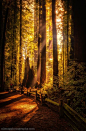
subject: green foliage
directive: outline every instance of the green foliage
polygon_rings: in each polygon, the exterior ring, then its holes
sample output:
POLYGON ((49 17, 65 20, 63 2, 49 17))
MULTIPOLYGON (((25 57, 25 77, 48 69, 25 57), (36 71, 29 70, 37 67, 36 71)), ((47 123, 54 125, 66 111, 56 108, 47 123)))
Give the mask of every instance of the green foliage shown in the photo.
POLYGON ((69 99, 70 99, 71 103, 70 101, 70 106, 75 110, 81 115, 84 117, 86 117, 86 67, 86 63, 80 63, 75 61, 71 61, 73 62, 70 62, 66 72, 65 73, 63 77, 63 75, 59 77, 59 80, 57 76, 55 76, 53 77, 54 81, 53 85, 46 84, 44 85, 43 83, 42 87, 43 85, 42 92, 48 93, 47 94, 50 99, 54 99, 58 100, 60 96, 59 92, 60 93, 63 95, 61 97, 66 100, 69 99), (64 91, 62 94, 60 91, 60 89, 63 89, 64 91), (58 80, 59 82, 59 89, 58 86, 58 80))
MULTIPOLYGON (((73 87, 78 88, 78 87, 82 88, 86 82, 86 78, 85 75, 86 77, 86 72, 85 63, 80 63, 73 61, 71 63, 70 61, 69 67, 68 67, 66 72, 65 72, 64 76, 60 76, 63 77, 63 81, 60 81, 60 85, 62 87, 66 89, 70 88, 71 90, 73 87)), ((60 78, 58 79, 60 80, 60 78)))
POLYGON ((57 76, 53 76, 53 79, 54 81, 52 85, 51 82, 42 84, 42 85, 41 93, 43 94, 47 94, 48 98, 53 99, 57 97, 58 91, 58 78, 57 80, 58 77, 57 76))
POLYGON ((65 91, 63 95, 67 95, 65 96, 71 99, 71 107, 74 109, 84 117, 86 117, 85 110, 86 112, 86 65, 85 67, 86 63, 81 63, 73 61, 71 62, 70 63, 66 73, 64 75, 64 79, 63 83, 61 80, 60 83, 60 87, 64 88, 65 90, 69 90, 70 88, 70 92, 65 93, 67 92, 65 91), (83 114, 84 111, 84 116, 83 114))

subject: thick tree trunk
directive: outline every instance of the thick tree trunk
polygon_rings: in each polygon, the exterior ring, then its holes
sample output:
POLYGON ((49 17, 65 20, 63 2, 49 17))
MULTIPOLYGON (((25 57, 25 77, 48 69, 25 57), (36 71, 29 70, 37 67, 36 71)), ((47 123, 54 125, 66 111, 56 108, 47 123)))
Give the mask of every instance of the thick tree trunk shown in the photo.
POLYGON ((13 5, 14 9, 13 15, 14 15, 12 23, 14 24, 12 25, 13 31, 13 36, 12 34, 13 38, 12 36, 13 41, 12 46, 12 64, 11 67, 12 65, 11 70, 11 77, 13 81, 16 80, 16 72, 15 74, 16 70, 15 72, 16 68, 15 69, 16 65, 16 52, 17 54, 16 49, 16 26, 17 22, 16 24, 17 20, 17 0, 14 0, 14 4, 13 2, 14 6, 13 5))
MULTIPOLYGON (((14 0, 14 18, 13 25, 14 23, 13 28, 13 43, 16 48, 16 29, 17 15, 17 0, 14 0)), ((17 53, 15 49, 13 56, 13 63, 16 67, 16 53, 17 53)), ((16 69, 15 67, 13 70, 13 79, 16 80, 16 76, 15 72, 17 71, 15 71, 16 69)))
MULTIPOLYGON (((2 0, 0 0, 0 53, 1 51, 2 53, 2 25, 3 21, 2 14, 2 0)), ((1 82, 2 82, 1 77, 2 79, 1 72, 1 53, 0 54, 0 91, 3 89, 3 86, 1 86, 2 85, 1 82)))
POLYGON ((42 12, 41 14, 42 10, 42 0, 37 1, 39 2, 39 30, 38 43, 38 55, 37 68, 37 79, 39 82, 40 84, 41 71, 41 59, 40 55, 41 51, 41 46, 42 38, 41 40, 42 34, 42 12))
POLYGON ((5 46, 5 42, 6 38, 5 39, 6 31, 6 27, 8 15, 8 11, 9 7, 7 7, 6 12, 4 24, 3 34, 2 45, 1 59, 1 91, 5 90, 4 89, 4 59, 5 55, 4 52, 5 54, 4 50, 5 46))
POLYGON ((56 76, 58 75, 58 60, 57 47, 57 37, 56 24, 56 20, 55 7, 55 0, 52 0, 52 20, 53 34, 53 75, 56 76))
POLYGON ((76 1, 78 0, 73 0, 73 14, 74 28, 74 58, 78 60, 79 61, 81 61, 86 62, 86 1, 85 0, 81 1, 83 0, 76 1))
POLYGON ((41 50, 42 48, 41 53, 41 83, 44 83, 46 80, 46 5, 45 7, 46 3, 45 0, 43 0, 42 3, 42 41, 41 50))

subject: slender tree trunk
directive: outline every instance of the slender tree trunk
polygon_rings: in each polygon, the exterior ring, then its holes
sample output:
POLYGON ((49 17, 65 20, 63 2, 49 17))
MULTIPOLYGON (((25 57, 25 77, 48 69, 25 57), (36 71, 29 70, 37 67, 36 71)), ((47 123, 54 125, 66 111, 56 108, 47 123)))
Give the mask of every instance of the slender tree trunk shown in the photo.
MULTIPOLYGON (((16 44, 15 47, 16 45, 15 57, 14 61, 16 67, 17 62, 17 47, 18 49, 16 42, 17 36, 16 38, 17 33, 16 29, 18 17, 17 15, 18 13, 18 8, 17 4, 18 0, 15 0, 14 5, 14 32, 15 44, 16 44)), ((15 76, 15 82, 17 80, 16 75, 17 68, 15 67, 15 74, 14 72, 15 76)))
POLYGON ((73 6, 73 2, 74 1, 70 0, 70 5, 72 8, 70 9, 71 15, 71 35, 70 36, 71 42, 70 55, 70 60, 74 60, 74 26, 73 15, 73 11, 71 10, 73 10, 72 4, 73 6))
MULTIPOLYGON (((34 42, 35 42, 35 44, 38 46, 38 35, 39 35, 39 8, 38 8, 38 5, 39 3, 38 3, 38 0, 35 0, 35 4, 34 4, 34 42)), ((36 49, 34 50, 34 59, 35 61, 34 61, 36 63, 38 62, 38 50, 36 49)), ((38 72, 37 72, 37 76, 38 76, 38 72)), ((37 78, 36 78, 36 81, 37 81, 37 78)), ((38 66, 38 65, 35 65, 38 66)), ((37 71, 37 70, 36 71, 37 71)))
POLYGON ((64 21, 63 23, 63 87, 64 85, 64 21))
POLYGON ((69 52, 68 47, 69 49, 68 41, 69 29, 69 0, 67 0, 67 67, 69 64, 69 52))
POLYGON ((41 53, 41 83, 44 83, 46 80, 46 5, 45 7, 46 3, 45 1, 47 0, 43 0, 42 3, 42 41, 41 50, 42 48, 41 53))
POLYGON ((14 33, 13 24, 13 20, 11 20, 11 25, 12 31, 11 35, 12 43, 12 52, 11 57, 12 55, 11 60, 12 60, 11 65, 11 78, 13 81, 13 58, 14 46, 14 33))
MULTIPOLYGON (((13 38, 14 36, 13 40, 15 48, 16 48, 16 30, 17 18, 17 0, 14 0, 14 19, 13 32, 13 38)), ((14 80, 16 80, 16 72, 15 74, 16 70, 16 55, 17 53, 15 49, 14 54, 14 61, 13 61, 15 65, 15 67, 13 73, 14 80)))
POLYGON ((52 0, 52 20, 53 34, 53 74, 54 76, 58 76, 58 60, 57 47, 57 37, 56 24, 56 19, 55 8, 55 4, 56 0, 52 0))
POLYGON ((20 0, 20 61, 19 74, 19 81, 21 85, 21 77, 22 73, 21 75, 22 71, 22 0, 20 0))
POLYGON ((38 8, 38 3, 39 5, 38 0, 35 0, 35 4, 34 7, 35 5, 34 10, 34 36, 35 44, 38 40, 38 11, 39 13, 38 8))

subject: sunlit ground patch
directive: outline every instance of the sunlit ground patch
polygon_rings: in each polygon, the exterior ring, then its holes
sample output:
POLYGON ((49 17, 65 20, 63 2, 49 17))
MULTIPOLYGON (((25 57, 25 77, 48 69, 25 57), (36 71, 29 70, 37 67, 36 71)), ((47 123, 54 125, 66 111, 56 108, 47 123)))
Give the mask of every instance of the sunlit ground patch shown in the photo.
POLYGON ((0 92, 0 94, 7 94, 9 92, 0 92))
POLYGON ((22 95, 16 94, 18 95, 9 96, 11 97, 4 98, 0 100, 0 104, 2 102, 6 102, 19 97, 22 95))
POLYGON ((17 104, 12 106, 11 109, 15 109, 19 110, 19 109, 23 111, 21 112, 28 112, 34 109, 37 105, 38 104, 32 104, 34 103, 30 104, 26 102, 21 102, 23 103, 19 103, 17 104))
POLYGON ((15 98, 17 98, 21 96, 22 96, 21 99, 14 101, 11 103, 5 106, 5 108, 1 109, 0 112, 0 122, 1 122, 6 119, 10 119, 11 120, 14 116, 17 120, 18 115, 19 116, 21 117, 24 116, 21 121, 24 122, 25 122, 29 121, 36 112, 37 109, 38 111, 38 107, 36 103, 36 102, 33 101, 33 99, 29 99, 29 98, 23 95, 17 94, 18 95, 14 95, 4 99, 0 100, 0 102, 6 102, 13 99, 15 100, 15 98))
POLYGON ((22 117, 20 116, 24 116, 21 121, 25 122, 29 121, 36 112, 37 109, 38 111, 38 107, 37 104, 32 104, 34 103, 30 104, 29 104, 26 102, 27 103, 23 102, 22 103, 18 102, 20 103, 15 104, 17 103, 13 104, 15 105, 11 104, 10 105, 7 109, 6 111, 5 109, 2 111, 0 111, 0 122, 1 122, 6 119, 12 119, 12 117, 16 117, 17 118, 18 116, 22 117))
POLYGON ((27 122, 28 121, 35 115, 37 110, 38 110, 38 106, 36 106, 36 109, 34 106, 34 110, 26 115, 22 120, 23 122, 27 122))
POLYGON ((0 116, 0 121, 2 121, 6 118, 8 117, 11 118, 12 116, 16 116, 16 112, 12 111, 14 112, 9 112, 1 113, 0 116))

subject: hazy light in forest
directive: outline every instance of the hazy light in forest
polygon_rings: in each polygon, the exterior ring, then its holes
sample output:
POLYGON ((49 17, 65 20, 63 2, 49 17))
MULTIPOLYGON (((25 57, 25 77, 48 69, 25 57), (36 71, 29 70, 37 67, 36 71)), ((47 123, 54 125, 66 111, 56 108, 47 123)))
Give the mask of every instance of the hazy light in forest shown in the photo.
POLYGON ((56 10, 56 15, 58 12, 58 10, 56 10))
POLYGON ((53 58, 51 58, 48 60, 53 61, 53 58))
POLYGON ((62 51, 61 47, 59 50, 60 54, 62 51))
POLYGON ((23 13, 22 18, 22 23, 25 23, 23 24, 22 25, 22 31, 23 29, 22 33, 22 37, 23 35, 22 40, 22 44, 23 42, 22 47, 22 51, 23 49, 22 53, 23 51, 22 56, 23 56, 22 61, 22 72, 21 77, 22 75, 22 80, 23 82, 25 67, 25 61, 28 56, 29 58, 29 62, 30 68, 33 64, 35 67, 34 62, 34 57, 33 59, 34 55, 34 46, 35 48, 34 41, 34 0, 29 0, 29 2, 27 1, 23 1, 23 2, 22 6, 23 4, 22 13, 23 11, 22 15, 23 13))
MULTIPOLYGON (((46 44, 46 81, 49 82, 53 83, 50 81, 53 80, 53 50, 52 35, 52 2, 46 1, 46 33, 45 31, 46 35, 46 41, 44 40, 40 45, 39 49, 40 47, 40 52, 39 50, 38 55, 40 55, 42 51, 45 46, 45 42, 46 44), (52 76, 52 79, 51 78, 52 76)), ((34 41, 34 24, 35 26, 34 22, 31 23, 30 21, 29 24, 28 33, 26 31, 25 34, 25 38, 24 42, 25 40, 27 41, 25 46, 27 47, 27 51, 26 55, 24 52, 23 56, 24 62, 25 60, 25 59, 27 56, 27 54, 29 58, 30 68, 33 64, 34 66, 34 61, 35 55, 34 57, 35 44, 37 44, 31 41, 34 41), (29 34, 28 34, 29 32, 31 33, 29 34), (27 34, 26 36, 26 32, 27 34)), ((62 14, 58 12, 60 11, 63 11, 62 6, 62 5, 59 6, 59 10, 57 7, 56 12, 57 18, 56 16, 57 32, 57 42, 60 47, 62 44, 62 39, 63 41, 62 34, 62 14)), ((26 6, 26 8, 30 9, 31 13, 32 14, 28 13, 27 15, 27 11, 25 12, 27 16, 26 15, 26 20, 27 18, 31 19, 30 18, 33 20, 34 19, 34 2, 32 2, 33 4, 32 4, 28 6, 26 6)), ((35 73, 37 73, 37 77, 40 77, 41 69, 41 62, 38 69, 39 70, 35 73)), ((62 47, 58 48, 58 52, 61 53, 62 51, 62 49, 59 49, 62 47)), ((45 26, 42 26, 41 31, 44 30, 45 26)), ((33 79, 34 83, 36 83, 36 78, 37 80, 36 76, 34 80, 33 79)), ((59 4, 61 4, 61 0, 60 2, 57 0, 59 4)), ((39 34, 40 36, 38 37, 42 38, 43 37, 39 34)), ((37 63, 36 63, 35 67, 36 66, 35 68, 37 68, 37 63)), ((27 3, 26 1, 25 5, 27 3)), ((37 49, 38 51, 38 46, 37 49)), ((59 54, 58 57, 59 59, 59 54)))
POLYGON ((57 22, 61 22, 61 19, 56 19, 57 22))

